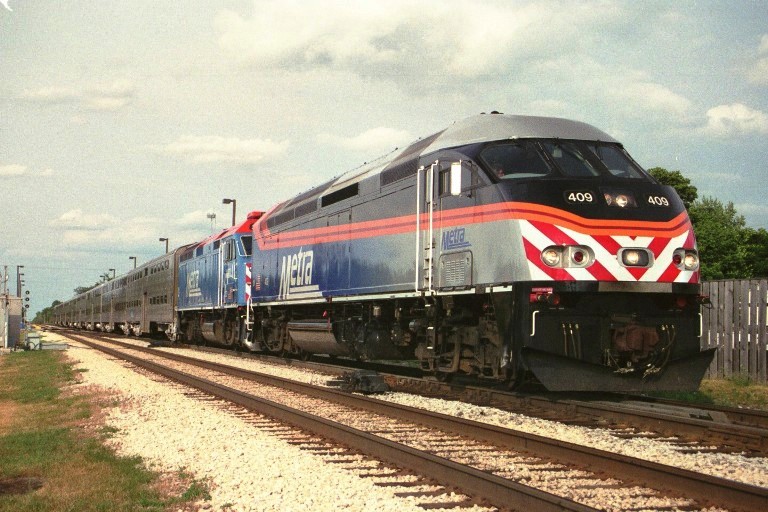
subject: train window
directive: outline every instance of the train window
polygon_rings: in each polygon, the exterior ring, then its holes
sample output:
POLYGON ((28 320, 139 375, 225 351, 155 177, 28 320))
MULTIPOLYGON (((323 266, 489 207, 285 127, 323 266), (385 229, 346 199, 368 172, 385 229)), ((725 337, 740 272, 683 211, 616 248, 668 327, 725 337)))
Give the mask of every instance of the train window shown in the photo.
POLYGON ((578 144, 570 142, 545 142, 543 145, 548 154, 562 171, 565 175, 573 177, 595 177, 601 174, 595 164, 591 161, 595 155, 578 144))
POLYGON ((214 250, 218 250, 220 246, 220 240, 219 242, 218 240, 214 242, 213 247, 214 250))
POLYGON ((202 256, 203 252, 203 248, 202 247, 198 247, 195 252, 195 256, 198 257, 202 256))
POLYGON ((241 241, 243 254, 245 256, 251 256, 252 252, 252 236, 244 236, 239 240, 241 241))
POLYGON ((607 168, 612 175, 619 178, 640 179, 645 177, 643 173, 640 169, 629 156, 620 146, 613 144, 590 144, 589 147, 607 168))
POLYGON ((225 261, 229 261, 235 258, 236 256, 235 248, 234 244, 234 240, 229 240, 225 242, 224 249, 224 253, 225 261))
POLYGON ((497 144, 484 149, 481 154, 481 158, 491 171, 495 177, 502 179, 541 177, 550 174, 551 169, 538 150, 534 141, 524 140, 510 143, 497 144))

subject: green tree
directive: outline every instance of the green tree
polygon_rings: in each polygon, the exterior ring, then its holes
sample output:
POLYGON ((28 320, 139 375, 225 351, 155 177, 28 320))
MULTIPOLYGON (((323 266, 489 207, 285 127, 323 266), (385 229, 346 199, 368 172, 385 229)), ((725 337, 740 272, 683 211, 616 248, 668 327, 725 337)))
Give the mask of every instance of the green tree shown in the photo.
MULTIPOLYGON (((717 199, 705 196, 690 207, 689 214, 694 225, 701 262, 701 276, 703 280, 739 278, 750 278, 754 269, 748 263, 748 240, 751 232, 745 226, 745 218, 737 213, 731 201, 725 205, 717 199)), ((755 242, 760 241, 755 237, 755 242)))
POLYGON ((746 261, 750 269, 749 277, 754 278, 763 278, 768 277, 768 232, 763 228, 756 229, 746 228, 745 233, 745 255, 746 261))
POLYGON ((659 167, 648 169, 649 173, 662 184, 674 187, 686 208, 689 210, 698 197, 698 193, 697 189, 688 178, 684 177, 679 170, 672 171, 659 167))
POLYGON ((52 304, 48 307, 37 313, 31 322, 37 324, 48 323, 52 317, 53 309, 62 302, 55 299, 52 304))

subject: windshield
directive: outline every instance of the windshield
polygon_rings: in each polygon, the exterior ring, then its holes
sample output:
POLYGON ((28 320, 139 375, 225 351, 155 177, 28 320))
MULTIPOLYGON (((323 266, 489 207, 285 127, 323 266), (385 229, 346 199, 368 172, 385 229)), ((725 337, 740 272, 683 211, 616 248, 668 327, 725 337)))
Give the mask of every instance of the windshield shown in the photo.
POLYGON ((589 177, 608 177, 624 179, 645 179, 646 175, 619 144, 585 141, 540 140, 529 139, 492 144, 481 151, 480 158, 494 177, 501 179, 531 178, 548 176, 589 177))

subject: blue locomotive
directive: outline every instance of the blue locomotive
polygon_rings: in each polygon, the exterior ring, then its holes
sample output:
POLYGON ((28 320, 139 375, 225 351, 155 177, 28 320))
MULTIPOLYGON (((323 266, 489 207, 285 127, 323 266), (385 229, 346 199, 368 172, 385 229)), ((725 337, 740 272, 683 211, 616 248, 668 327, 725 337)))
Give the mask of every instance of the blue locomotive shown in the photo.
POLYGON ((245 221, 184 249, 179 256, 176 292, 178 296, 177 321, 184 340, 191 343, 209 342, 227 346, 245 344, 245 319, 247 315, 246 306, 250 301, 251 283, 252 225, 258 220, 263 212, 251 212, 245 221))
POLYGON ((657 184, 630 156, 616 139, 590 125, 563 119, 493 114, 470 117, 411 145, 389 161, 378 162, 328 182, 277 206, 254 223, 253 298, 249 337, 253 343, 273 352, 340 355, 366 359, 414 359, 441 378, 461 373, 515 384, 532 374, 550 390, 607 390, 696 389, 714 354, 700 351, 700 297, 698 253, 690 220, 674 189, 657 184))

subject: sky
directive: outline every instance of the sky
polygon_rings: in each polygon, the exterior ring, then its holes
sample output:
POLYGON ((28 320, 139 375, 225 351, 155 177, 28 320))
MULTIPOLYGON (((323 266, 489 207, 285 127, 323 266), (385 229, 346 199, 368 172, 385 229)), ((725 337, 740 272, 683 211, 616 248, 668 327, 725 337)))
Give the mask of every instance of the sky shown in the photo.
POLYGON ((239 220, 252 210, 262 210, 464 118, 483 112, 564 117, 590 123, 619 139, 642 166, 680 170, 706 196, 733 203, 750 227, 768 227, 768 1, 574 1, 390 0, 386 1, 282 0, 88 1, 0 0, 0 273, 7 264, 11 292, 15 294, 17 265, 21 265, 31 313, 72 296, 75 287, 93 284, 112 268, 118 276, 132 269, 132 255, 141 263, 165 252, 164 236, 173 247, 198 240, 231 224, 232 208, 221 199, 235 198, 239 220))

